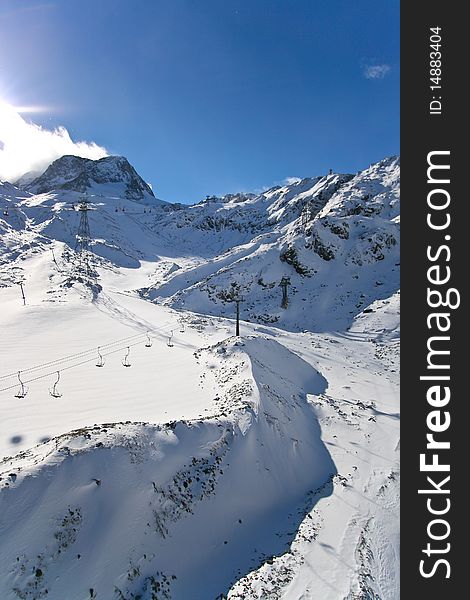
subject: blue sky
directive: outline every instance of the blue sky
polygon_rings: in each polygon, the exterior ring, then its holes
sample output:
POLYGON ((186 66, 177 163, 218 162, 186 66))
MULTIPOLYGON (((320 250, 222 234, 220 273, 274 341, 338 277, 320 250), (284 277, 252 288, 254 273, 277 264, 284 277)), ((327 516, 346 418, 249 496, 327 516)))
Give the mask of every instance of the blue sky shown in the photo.
POLYGON ((258 190, 293 176, 313 176, 329 170, 354 172, 387 155, 399 153, 399 2, 395 0, 73 0, 50 1, 0 0, 0 98, 13 105, 45 107, 43 111, 23 116, 46 128, 65 126, 74 140, 94 141, 113 154, 124 154, 146 180, 151 183, 157 196, 170 201, 196 202, 207 194, 258 190))

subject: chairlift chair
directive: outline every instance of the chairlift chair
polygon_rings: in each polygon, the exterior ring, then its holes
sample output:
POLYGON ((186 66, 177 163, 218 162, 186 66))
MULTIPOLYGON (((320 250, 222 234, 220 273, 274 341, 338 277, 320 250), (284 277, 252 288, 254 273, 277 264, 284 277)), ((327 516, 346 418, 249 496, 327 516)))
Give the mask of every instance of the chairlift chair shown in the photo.
POLYGON ((28 389, 25 385, 21 378, 21 371, 18 371, 18 372, 17 376, 20 383, 20 387, 18 391, 15 395, 16 398, 23 398, 27 395, 28 391, 28 389))
POLYGON ((57 371, 57 378, 53 386, 49 391, 49 392, 52 397, 59 398, 63 395, 58 391, 57 386, 60 380, 60 371, 57 371))
POLYGON ((105 363, 103 356, 100 351, 100 347, 98 347, 97 350, 98 355, 98 359, 96 363, 96 367, 102 367, 106 364, 105 363))
POLYGON ((122 361, 123 366, 126 367, 130 367, 131 365, 131 364, 128 359, 128 358, 130 354, 130 347, 127 347, 127 352, 123 360, 122 361))

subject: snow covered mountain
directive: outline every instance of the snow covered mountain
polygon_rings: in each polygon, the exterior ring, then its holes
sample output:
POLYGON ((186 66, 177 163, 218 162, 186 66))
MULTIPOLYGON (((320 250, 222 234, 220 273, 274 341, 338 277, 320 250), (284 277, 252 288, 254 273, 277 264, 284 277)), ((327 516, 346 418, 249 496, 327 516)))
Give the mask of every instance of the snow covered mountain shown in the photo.
MULTIPOLYGON (((36 194, 40 194, 60 189, 78 192, 112 193, 121 194, 124 198, 141 199, 147 196, 153 196, 153 192, 124 157, 116 156, 109 156, 98 160, 94 160, 73 156, 63 156, 52 163, 43 174, 23 186, 26 190, 36 194)), ((20 186, 25 179, 24 175, 19 181, 20 186)))
POLYGON ((142 196, 129 192, 128 174, 136 172, 123 158, 109 157, 96 161, 64 156, 52 164, 28 189, 39 192, 29 198, 18 197, 16 212, 23 211, 38 239, 57 239, 74 248, 78 217, 70 208, 86 195, 91 202, 90 223, 95 253, 108 262, 108 266, 138 266, 143 259, 155 262, 155 273, 139 292, 148 299, 165 303, 174 308, 221 316, 233 315, 233 289, 245 299, 242 308, 245 320, 299 330, 306 329, 318 331, 346 329, 363 308, 378 298, 386 298, 398 290, 399 282, 399 160, 395 157, 381 161, 355 176, 333 174, 271 189, 259 195, 232 195, 221 198, 211 198, 194 206, 164 204, 136 185, 141 179, 131 178, 132 189, 138 189, 142 196), (279 285, 283 277, 289 278, 289 309, 281 308, 282 293, 279 285), (173 260, 177 254, 184 256, 183 265, 173 260), (159 258, 162 252, 170 256, 170 261, 159 258), (119 190, 109 188, 121 185, 119 190))
POLYGON ((295 330, 308 329, 318 331, 347 328, 358 313, 375 299, 388 297, 399 289, 399 159, 393 156, 354 176, 333 174, 270 190, 256 197, 244 200, 224 198, 173 213, 157 214, 157 227, 183 243, 188 239, 205 248, 211 248, 216 257, 192 268, 172 272, 155 282, 148 293, 151 298, 165 300, 174 308, 183 308, 206 314, 227 315, 234 313, 230 304, 231 286, 235 285, 239 294, 245 298, 243 310, 246 320, 261 323, 272 323, 295 330), (280 283, 283 276, 290 279, 289 310, 282 309, 280 283))
POLYGON ((389 157, 356 174, 327 174, 254 194, 233 194, 187 206, 159 201, 124 157, 108 157, 95 161, 65 155, 32 182, 0 183, 0 330, 0 403, 0 598, 27 599, 207 600, 212 599, 398 600, 399 407, 398 402, 399 278, 399 158, 389 157), (87 200, 94 277, 86 278, 75 251, 82 201, 87 200), (233 337, 236 297, 241 298, 241 338, 233 337), (286 303, 279 283, 288 281, 286 303))

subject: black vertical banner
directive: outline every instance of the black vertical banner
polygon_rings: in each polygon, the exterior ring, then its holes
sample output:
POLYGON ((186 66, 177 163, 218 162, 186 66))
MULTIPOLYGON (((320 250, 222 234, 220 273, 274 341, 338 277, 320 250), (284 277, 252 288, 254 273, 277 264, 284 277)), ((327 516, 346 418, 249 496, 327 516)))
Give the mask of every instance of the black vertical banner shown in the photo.
POLYGON ((422 4, 401 2, 401 89, 402 287, 402 309, 401 401, 402 419, 401 454, 402 471, 401 512, 402 564, 401 594, 403 599, 423 598, 427 600, 464 597, 467 556, 464 549, 469 527, 465 512, 469 474, 466 466, 470 433, 467 416, 468 394, 463 385, 465 371, 470 372, 470 353, 467 342, 469 327, 463 283, 469 269, 470 222, 468 209, 470 168, 465 164, 468 154, 462 144, 470 129, 463 106, 466 94, 469 52, 462 4, 432 0, 422 4))

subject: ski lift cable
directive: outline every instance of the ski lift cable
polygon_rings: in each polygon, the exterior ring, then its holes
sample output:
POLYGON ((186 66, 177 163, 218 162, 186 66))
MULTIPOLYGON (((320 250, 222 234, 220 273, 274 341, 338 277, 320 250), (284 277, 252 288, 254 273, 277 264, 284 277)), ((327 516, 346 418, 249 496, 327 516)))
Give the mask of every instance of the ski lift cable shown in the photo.
MULTIPOLYGON (((56 369, 32 378, 20 382, 24 385, 49 377, 55 374, 59 371, 56 369)), ((103 357, 111 355, 128 349, 128 348, 142 344, 142 341, 138 341, 112 350, 106 353, 102 353, 103 357)), ((72 365, 66 366, 58 370, 61 372, 72 369, 79 366, 92 362, 96 360, 96 355, 86 359, 72 365)), ((15 384, 4 388, 0 388, 0 392, 7 391, 11 389, 16 388, 18 384, 16 382, 15 384)), ((16 373, 17 378, 19 373, 16 373)), ((20 373, 24 373, 21 370, 20 373)))
MULTIPOLYGON (((44 368, 64 362, 68 362, 71 360, 84 356, 93 352, 96 356, 96 346, 93 348, 88 350, 73 354, 31 367, 21 370, 21 373, 26 373, 44 368)), ((146 336, 146 333, 140 333, 129 337, 120 339, 109 343, 100 345, 101 349, 109 347, 140 337, 146 336)), ((17 371, 1 376, 0 375, 0 380, 6 379, 17 376, 18 371, 17 371)))
MULTIPOLYGON (((96 359, 96 346, 87 350, 76 353, 20 370, 21 373, 30 373, 34 371, 41 370, 54 366, 56 367, 89 354, 93 353, 93 357, 84 362, 89 362, 96 359)), ((153 333, 152 337, 158 336, 167 339, 169 333, 173 331, 175 325, 166 320, 165 325, 168 323, 170 327, 161 329, 156 327, 137 334, 116 340, 99 346, 101 350, 139 338, 145 337, 148 342, 149 335, 153 333)), ((14 377, 17 377, 18 369, 16 371, 0 376, 0 381, 14 377)), ((0 389, 1 392, 12 388, 10 387, 0 389)), ((140 340, 131 345, 141 344, 140 340)), ((111 353, 102 352, 103 356, 111 353)), ((56 368, 52 373, 58 372, 56 368)), ((118 348, 116 351, 122 350, 122 348, 118 348)), ((63 367, 62 370, 70 367, 63 367)), ((127 347, 128 343, 123 347, 127 347)))
MULTIPOLYGON (((30 373, 37 370, 42 370, 48 367, 61 365, 62 364, 87 355, 93 353, 95 357, 88 359, 93 361, 96 357, 96 346, 94 348, 54 360, 21 370, 21 373, 30 373)), ((166 338, 169 331, 169 330, 157 330, 149 331, 124 338, 99 346, 100 350, 114 346, 137 338, 145 338, 147 342, 150 334, 159 335, 163 338, 166 338)), ((17 376, 18 371, 16 371, 6 375, 0 376, 0 381, 6 379, 17 376)), ((141 343, 143 342, 139 339, 134 345, 141 343)), ((103 356, 111 353, 102 352, 103 356)), ((117 351, 119 351, 123 348, 118 348, 117 351)), ((3 388, 7 390, 11 388, 3 388)))
MULTIPOLYGON (((84 356, 92 352, 96 352, 96 347, 91 349, 70 355, 31 367, 21 370, 22 373, 29 372, 39 369, 42 369, 57 363, 66 362, 72 360, 81 356, 84 356)), ((113 346, 117 344, 125 342, 128 340, 134 339, 137 337, 142 337, 146 334, 143 333, 139 334, 135 334, 135 335, 120 339, 110 343, 101 345, 100 348, 104 348, 113 346)), ((15 373, 17 372, 2 376, 1 375, 0 380, 5 379, 17 374, 15 373)))

